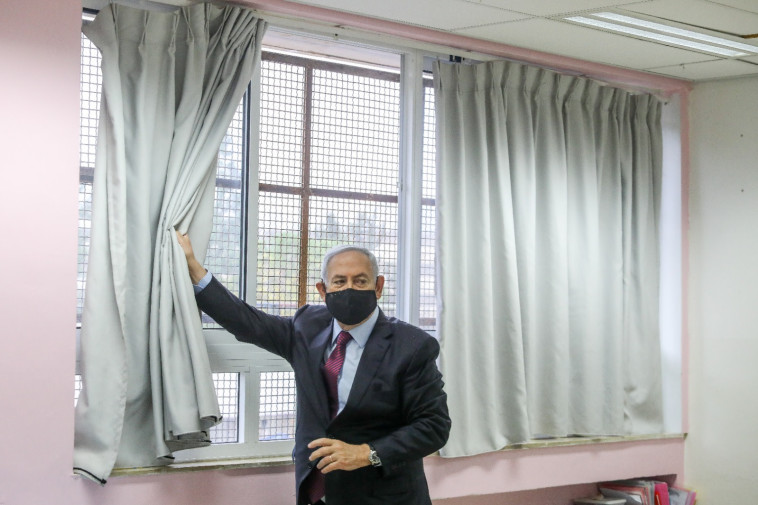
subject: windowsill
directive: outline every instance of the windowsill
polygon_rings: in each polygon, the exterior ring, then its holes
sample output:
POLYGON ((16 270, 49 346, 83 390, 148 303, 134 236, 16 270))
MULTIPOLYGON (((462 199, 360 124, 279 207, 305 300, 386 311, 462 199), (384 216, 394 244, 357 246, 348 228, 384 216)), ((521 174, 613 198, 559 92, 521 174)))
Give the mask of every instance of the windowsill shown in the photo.
POLYGON ((578 446, 597 444, 629 442, 650 441, 670 439, 686 439, 687 433, 668 433, 666 434, 632 435, 628 436, 594 436, 572 437, 537 440, 519 444, 512 444, 500 450, 504 451, 526 449, 531 449, 578 446))
MULTIPOLYGON (((185 462, 171 464, 166 466, 134 468, 121 468, 113 470, 111 477, 138 476, 177 473, 207 470, 226 470, 260 468, 285 466, 293 465, 291 455, 276 456, 248 458, 220 459, 185 462)), ((598 444, 638 442, 686 438, 687 433, 673 433, 671 434, 661 434, 626 436, 609 436, 573 437, 539 440, 518 444, 513 444, 503 448, 499 451, 581 446, 598 444)), ((429 457, 437 457, 436 454, 429 457)))
POLYGON ((133 468, 117 468, 112 471, 111 477, 151 475, 207 470, 226 470, 270 467, 292 465, 292 457, 289 455, 282 455, 278 456, 241 458, 217 459, 175 463, 164 466, 133 468))

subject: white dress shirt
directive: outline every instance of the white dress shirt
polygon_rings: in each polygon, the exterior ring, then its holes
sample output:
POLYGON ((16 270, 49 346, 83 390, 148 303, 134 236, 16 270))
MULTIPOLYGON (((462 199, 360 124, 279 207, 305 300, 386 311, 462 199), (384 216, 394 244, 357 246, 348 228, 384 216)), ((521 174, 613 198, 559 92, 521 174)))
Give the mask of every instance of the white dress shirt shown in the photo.
MULTIPOLYGON (((339 402, 338 413, 342 411, 347 401, 356 373, 359 362, 366 344, 373 330, 379 315, 378 306, 365 322, 348 331, 353 338, 347 343, 345 358, 342 369, 338 378, 338 396, 339 402)), ((325 353, 324 362, 334 349, 339 334, 342 330, 337 321, 333 319, 332 324, 332 336, 330 344, 325 353)))

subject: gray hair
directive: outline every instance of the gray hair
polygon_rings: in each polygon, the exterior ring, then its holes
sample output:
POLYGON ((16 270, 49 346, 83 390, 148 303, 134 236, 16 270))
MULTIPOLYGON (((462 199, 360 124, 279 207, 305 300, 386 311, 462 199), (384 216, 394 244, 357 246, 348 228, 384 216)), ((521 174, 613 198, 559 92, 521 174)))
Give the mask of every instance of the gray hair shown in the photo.
POLYGON ((321 281, 328 285, 327 276, 327 268, 332 258, 337 255, 345 252, 354 251, 360 252, 368 258, 371 266, 372 276, 374 280, 379 276, 379 270, 377 261, 375 255, 369 250, 363 247, 352 245, 338 245, 329 250, 325 255, 323 259, 321 271, 321 281))

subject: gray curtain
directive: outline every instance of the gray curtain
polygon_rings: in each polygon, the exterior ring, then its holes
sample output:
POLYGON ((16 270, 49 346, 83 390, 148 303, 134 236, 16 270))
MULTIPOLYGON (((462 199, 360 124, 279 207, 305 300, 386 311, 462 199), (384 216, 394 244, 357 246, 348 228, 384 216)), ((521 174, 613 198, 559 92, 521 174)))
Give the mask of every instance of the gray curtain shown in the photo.
POLYGON ((103 481, 114 467, 156 466, 170 461, 172 451, 208 445, 208 429, 221 420, 202 331, 185 260, 173 229, 190 233, 202 260, 211 232, 215 179, 215 159, 219 145, 260 59, 260 44, 266 25, 246 9, 200 4, 165 14, 109 4, 84 31, 102 53, 102 101, 93 194, 91 247, 81 333, 81 368, 84 386, 77 404, 74 463, 76 472, 103 481))
POLYGON ((661 375, 658 320, 659 260, 658 222, 661 181, 661 103, 651 95, 634 94, 586 79, 503 61, 474 65, 436 64, 435 84, 438 125, 438 191, 441 367, 445 376, 453 424, 450 440, 441 453, 445 456, 473 455, 542 436, 642 434, 662 431, 661 375))

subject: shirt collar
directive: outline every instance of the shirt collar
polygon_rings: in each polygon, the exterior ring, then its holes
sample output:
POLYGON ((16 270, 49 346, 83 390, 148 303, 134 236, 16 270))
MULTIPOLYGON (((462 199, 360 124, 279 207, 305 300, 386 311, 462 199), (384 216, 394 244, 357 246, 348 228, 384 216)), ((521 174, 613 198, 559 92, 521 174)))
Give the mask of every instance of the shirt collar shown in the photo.
MULTIPOLYGON (((359 325, 348 331, 357 344, 362 348, 366 345, 367 341, 371 334, 378 319, 379 309, 377 306, 367 320, 359 325)), ((339 334, 342 330, 337 321, 333 319, 333 327, 331 345, 335 345, 336 340, 339 334)))

